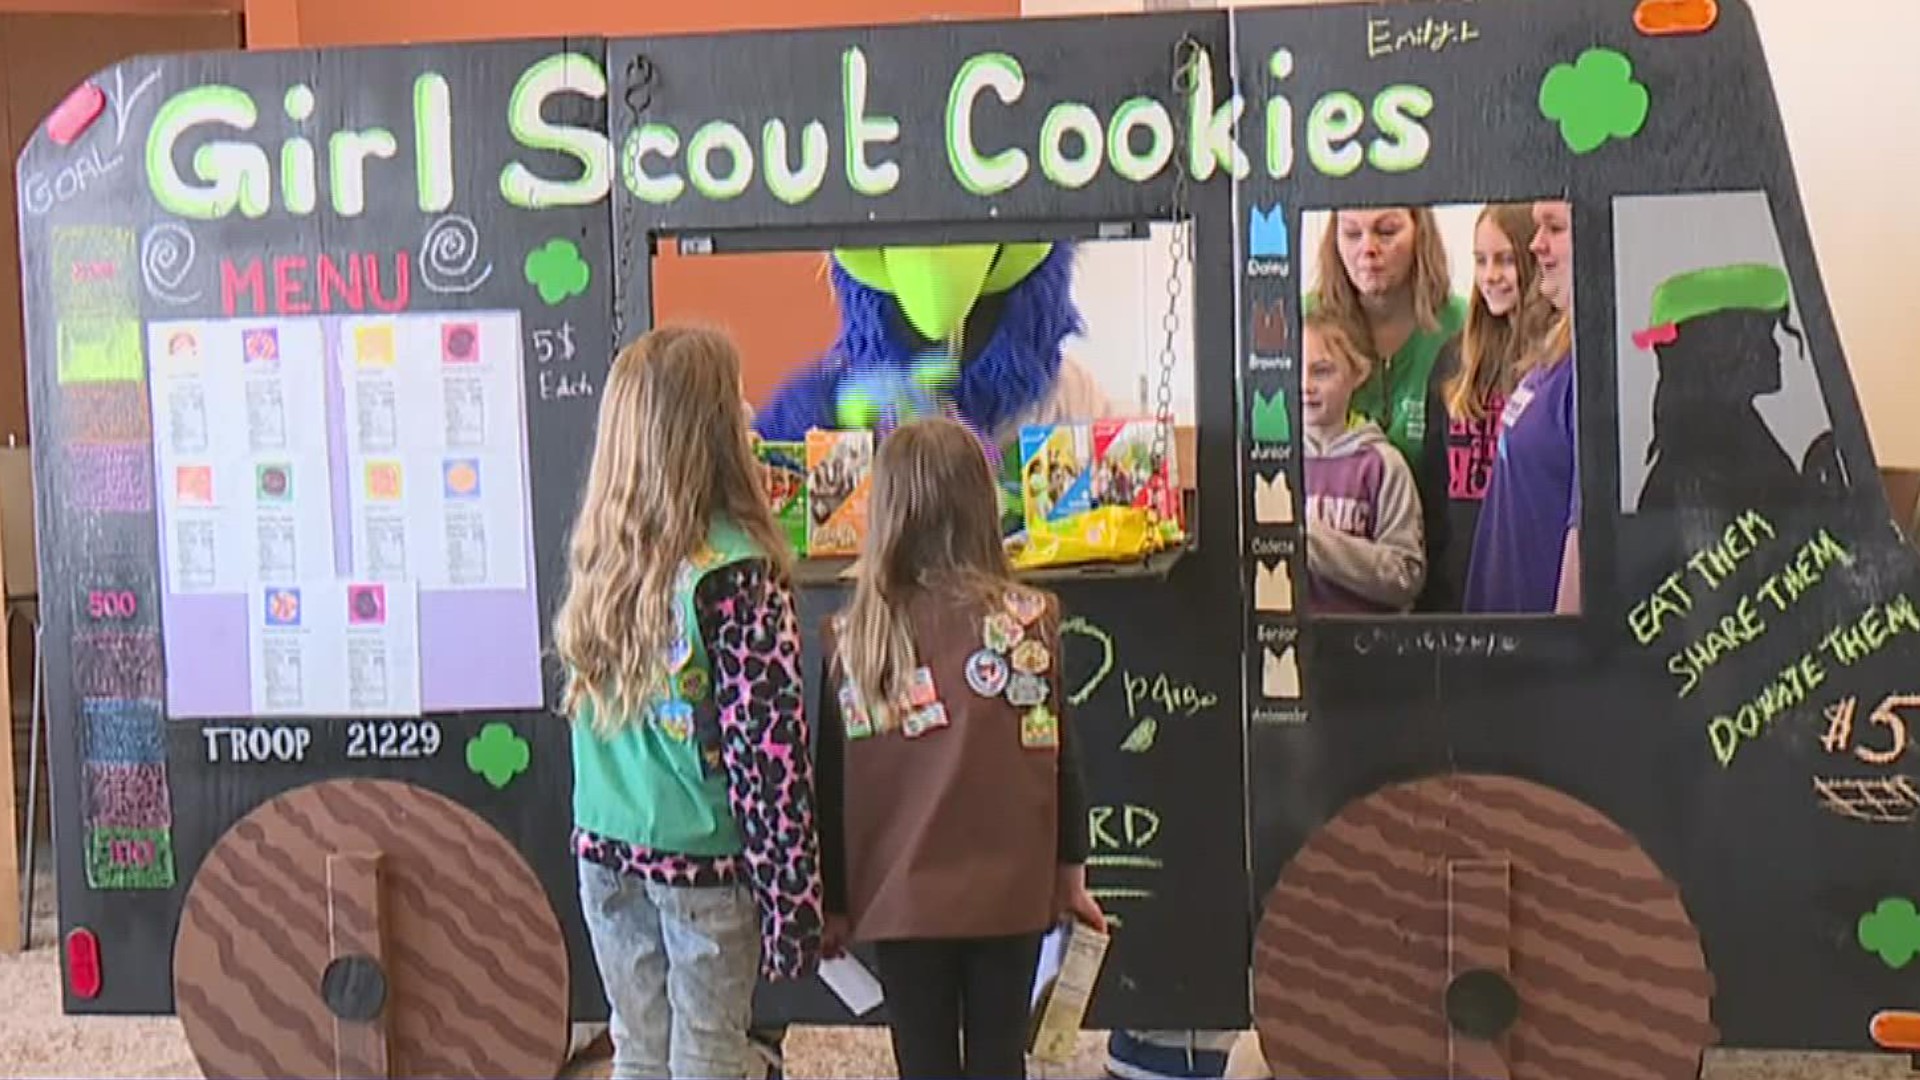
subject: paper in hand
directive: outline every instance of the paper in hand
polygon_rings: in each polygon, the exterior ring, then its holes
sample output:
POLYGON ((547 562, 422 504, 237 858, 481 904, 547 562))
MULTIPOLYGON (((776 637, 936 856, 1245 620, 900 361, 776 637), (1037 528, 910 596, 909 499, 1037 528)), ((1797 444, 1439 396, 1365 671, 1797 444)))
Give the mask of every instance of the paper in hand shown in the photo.
POLYGON ((884 993, 878 981, 850 952, 838 957, 822 961, 818 970, 820 978, 856 1016, 864 1016, 884 1002, 884 993))

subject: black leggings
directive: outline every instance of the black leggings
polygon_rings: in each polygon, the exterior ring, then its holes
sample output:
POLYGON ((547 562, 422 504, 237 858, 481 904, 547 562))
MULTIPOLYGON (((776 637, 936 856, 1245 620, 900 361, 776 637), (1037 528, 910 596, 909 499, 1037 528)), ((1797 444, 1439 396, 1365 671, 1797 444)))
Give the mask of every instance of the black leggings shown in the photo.
POLYGON ((1041 934, 1027 934, 1014 937, 885 941, 876 944, 875 953, 889 1017, 893 1045, 901 1080, 956 1080, 961 1077, 1024 1080, 1032 987, 1036 972, 1041 934))

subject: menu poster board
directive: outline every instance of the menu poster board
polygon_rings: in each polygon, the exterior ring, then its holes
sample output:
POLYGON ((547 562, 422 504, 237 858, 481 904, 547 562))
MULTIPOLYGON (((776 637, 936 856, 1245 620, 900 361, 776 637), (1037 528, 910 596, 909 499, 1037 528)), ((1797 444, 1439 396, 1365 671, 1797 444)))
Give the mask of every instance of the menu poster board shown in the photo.
MULTIPOLYGON (((552 714, 557 674, 543 647, 613 342, 608 207, 549 198, 539 178, 561 183, 574 156, 530 149, 477 120, 548 101, 548 117, 591 122, 580 54, 564 41, 523 41, 402 50, 208 54, 130 60, 93 78, 106 104, 70 145, 36 133, 21 178, 54 197, 24 201, 21 226, 39 505, 54 783, 62 922, 94 929, 109 976, 98 998, 67 997, 71 1009, 169 1012, 172 933, 202 862, 242 813, 296 787, 343 776, 389 776, 432 790, 493 821, 563 913, 572 893, 573 861, 550 837, 565 813, 568 726, 552 714), (540 94, 516 96, 514 73, 530 72, 540 94), (524 170, 530 186, 501 185, 524 170)), ((583 931, 569 911, 563 937, 582 1003, 593 985, 583 931)))

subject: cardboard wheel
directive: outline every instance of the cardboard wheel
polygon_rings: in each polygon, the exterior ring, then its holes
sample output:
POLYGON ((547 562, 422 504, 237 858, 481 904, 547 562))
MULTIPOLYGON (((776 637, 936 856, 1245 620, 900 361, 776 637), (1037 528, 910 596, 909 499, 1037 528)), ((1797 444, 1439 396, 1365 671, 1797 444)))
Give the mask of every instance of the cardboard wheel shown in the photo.
POLYGON ((197 1061, 208 1077, 553 1077, 563 1065, 569 1042, 569 965, 561 927, 540 882, 510 843, 480 817, 443 796, 401 782, 358 779, 314 783, 269 800, 232 826, 207 855, 189 890, 176 940, 173 971, 176 1008, 197 1061))
POLYGON ((1512 1080, 1694 1080, 1704 1051, 1718 1039, 1709 1014, 1713 985, 1698 936, 1673 885, 1628 834, 1586 804, 1534 783, 1497 776, 1455 775, 1396 785, 1355 801, 1313 835, 1282 872, 1266 901, 1254 951, 1255 1015, 1261 1046, 1276 1080, 1310 1077, 1440 1077, 1512 1080))

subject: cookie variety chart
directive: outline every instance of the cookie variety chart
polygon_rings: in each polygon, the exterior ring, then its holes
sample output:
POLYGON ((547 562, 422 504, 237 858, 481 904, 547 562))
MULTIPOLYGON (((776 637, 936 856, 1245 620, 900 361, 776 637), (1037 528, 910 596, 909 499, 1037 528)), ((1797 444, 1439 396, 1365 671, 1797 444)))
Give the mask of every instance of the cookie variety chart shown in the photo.
POLYGON ((478 618, 524 642, 538 641, 537 615, 529 573, 532 550, 519 315, 512 310, 363 317, 154 321, 147 326, 154 450, 165 583, 169 714, 177 719, 310 714, 415 715, 481 696, 490 708, 539 705, 537 651, 521 650, 517 662, 464 674, 422 667, 422 638, 456 631, 478 618))

